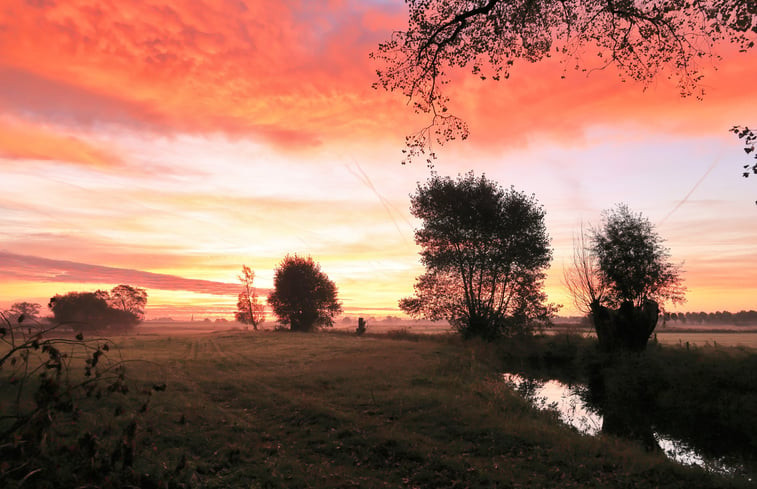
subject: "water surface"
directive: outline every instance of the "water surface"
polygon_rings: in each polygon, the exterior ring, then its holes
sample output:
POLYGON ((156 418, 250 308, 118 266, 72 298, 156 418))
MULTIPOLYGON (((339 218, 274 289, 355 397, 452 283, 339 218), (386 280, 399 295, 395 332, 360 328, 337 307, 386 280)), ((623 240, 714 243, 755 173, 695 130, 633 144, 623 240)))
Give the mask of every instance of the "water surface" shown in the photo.
MULTIPOLYGON (((595 436, 607 429, 605 418, 599 410, 588 405, 585 401, 588 388, 583 384, 569 385, 554 379, 539 380, 512 373, 504 373, 502 379, 539 409, 555 411, 562 422, 573 427, 582 434, 595 436)), ((690 445, 684 441, 653 430, 650 425, 649 430, 656 449, 660 449, 668 458, 685 465, 695 465, 722 475, 747 475, 743 465, 725 458, 714 459, 703 455, 690 445)), ((625 409, 634 409, 628 405, 625 409)))

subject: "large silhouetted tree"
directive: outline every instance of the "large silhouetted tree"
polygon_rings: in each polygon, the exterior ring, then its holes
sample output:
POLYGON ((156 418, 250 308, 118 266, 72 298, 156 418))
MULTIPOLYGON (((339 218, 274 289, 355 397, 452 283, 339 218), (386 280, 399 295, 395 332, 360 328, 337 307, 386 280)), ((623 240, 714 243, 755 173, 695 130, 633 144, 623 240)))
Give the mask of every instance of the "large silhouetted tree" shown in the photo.
POLYGON ((547 304, 543 288, 545 273, 552 255, 544 221, 545 212, 535 199, 511 188, 506 190, 484 176, 477 177, 470 171, 454 180, 435 174, 411 196, 411 213, 422 221, 422 227, 415 232, 416 243, 422 248, 421 259, 427 271, 416 280, 414 297, 400 300, 400 308, 412 316, 447 320, 466 336, 479 336, 489 339, 505 334, 530 331, 537 323, 548 321, 556 307, 547 304))
POLYGON ((336 286, 320 268, 311 257, 304 258, 295 254, 286 256, 274 272, 274 289, 268 297, 268 302, 282 325, 287 323, 292 331, 311 331, 321 326, 332 326, 334 317, 343 311, 338 300, 336 286))
POLYGON ((242 284, 242 291, 238 294, 237 310, 235 314, 236 320, 244 324, 249 324, 253 326, 254 330, 257 330, 259 325, 262 324, 265 319, 264 305, 259 302, 257 292, 254 283, 255 273, 248 267, 243 264, 242 273, 238 278, 242 284))
POLYGON ((660 306, 667 302, 678 303, 683 302, 685 289, 682 284, 681 267, 671 262, 669 251, 649 220, 640 214, 631 212, 626 205, 621 204, 603 214, 601 227, 591 230, 587 244, 583 239, 576 243, 573 269, 567 272, 567 285, 578 302, 582 302, 590 314, 601 346, 608 350, 623 348, 634 350, 643 350, 658 321, 660 306))
POLYGON ((396 32, 371 55, 379 60, 377 87, 403 92, 417 112, 432 113, 433 119, 429 126, 408 138, 409 159, 425 153, 430 164, 433 154, 428 154, 432 140, 441 142, 458 137, 466 138, 469 130, 463 121, 447 113, 447 100, 443 87, 449 82, 448 73, 451 68, 468 67, 476 77, 498 79, 507 78, 516 63, 522 61, 535 62, 554 55, 561 56, 567 64, 584 71, 615 66, 623 80, 636 80, 646 84, 661 75, 676 80, 682 95, 701 94, 700 60, 713 58, 713 44, 723 41, 733 43, 743 50, 754 48, 757 29, 757 7, 754 0, 639 0, 635 1, 593 0, 543 1, 521 0, 405 0, 409 8, 408 29, 396 32))
POLYGON ((627 301, 637 307, 652 299, 660 303, 671 301, 680 303, 683 299, 680 266, 672 263, 669 251, 664 245, 664 241, 647 218, 639 213, 634 213, 623 203, 613 209, 604 212, 601 227, 592 231, 591 241, 593 254, 597 257, 601 279, 606 285, 605 301, 612 306, 620 306, 627 301))

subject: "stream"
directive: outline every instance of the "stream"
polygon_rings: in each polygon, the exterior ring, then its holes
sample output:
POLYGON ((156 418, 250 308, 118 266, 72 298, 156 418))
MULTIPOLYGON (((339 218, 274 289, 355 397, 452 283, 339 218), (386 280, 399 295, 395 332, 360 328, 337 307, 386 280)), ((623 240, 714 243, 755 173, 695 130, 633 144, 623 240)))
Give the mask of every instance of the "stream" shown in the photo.
MULTIPOLYGON (((556 411, 561 421, 585 435, 594 436, 608 430, 607 422, 601 412, 587 404, 585 400, 588 389, 584 384, 567 385, 555 379, 539 380, 512 373, 504 373, 503 380, 538 409, 556 411)), ((726 458, 711 458, 703 455, 685 441, 669 436, 650 427, 651 438, 649 442, 655 445, 670 459, 685 465, 695 465, 709 471, 729 476, 745 476, 752 480, 743 464, 726 458)))

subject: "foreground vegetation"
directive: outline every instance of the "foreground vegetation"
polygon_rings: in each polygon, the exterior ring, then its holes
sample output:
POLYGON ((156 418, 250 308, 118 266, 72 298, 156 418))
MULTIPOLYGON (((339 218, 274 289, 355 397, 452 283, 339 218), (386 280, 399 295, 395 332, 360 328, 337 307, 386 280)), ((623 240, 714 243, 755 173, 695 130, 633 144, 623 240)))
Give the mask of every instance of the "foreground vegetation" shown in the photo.
MULTIPOLYGON (((512 362, 544 364, 546 356, 534 353, 542 347, 522 345, 520 360, 504 346, 462 341, 456 336, 419 337, 403 333, 358 336, 336 333, 230 332, 203 335, 123 337, 117 343, 128 366, 128 377, 140 386, 166 382, 166 392, 156 392, 145 412, 135 417, 135 461, 128 467, 120 467, 97 485, 118 487, 121 479, 142 487, 700 487, 739 487, 742 483, 670 463, 660 453, 648 453, 639 444, 612 437, 587 438, 558 423, 552 414, 536 411, 501 382, 498 374, 512 362)), ((23 486, 44 487, 44 480, 62 480, 76 486, 88 486, 84 473, 65 473, 72 458, 81 456, 81 449, 59 452, 45 468, 29 477, 23 486)), ((560 359, 549 360, 556 368, 560 359)))

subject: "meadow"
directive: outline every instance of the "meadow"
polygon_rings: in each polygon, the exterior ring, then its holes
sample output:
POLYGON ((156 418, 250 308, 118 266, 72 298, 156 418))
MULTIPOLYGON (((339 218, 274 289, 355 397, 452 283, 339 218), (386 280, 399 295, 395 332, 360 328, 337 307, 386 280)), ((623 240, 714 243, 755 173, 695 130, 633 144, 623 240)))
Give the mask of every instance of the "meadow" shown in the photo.
MULTIPOLYGON (((703 346, 710 345, 719 345, 727 347, 737 347, 742 346, 757 349, 757 327, 748 327, 726 324, 714 326, 692 326, 684 327, 659 325, 655 332, 658 341, 663 344, 684 346, 687 342, 691 345, 703 346)), ((139 326, 138 332, 143 335, 148 334, 174 334, 210 333, 231 330, 243 330, 249 326, 235 322, 173 321, 149 321, 139 326)), ((368 319, 368 332, 382 334, 400 331, 406 331, 412 334, 445 334, 453 332, 446 321, 434 321, 391 318, 389 319, 368 319)), ((561 322, 543 332, 547 334, 563 334, 567 333, 587 337, 594 337, 593 329, 589 326, 571 322, 561 322)), ((356 321, 346 322, 337 321, 331 331, 354 332, 356 327, 356 321)), ((273 330, 275 323, 267 322, 262 325, 262 330, 273 330)))
MULTIPOLYGON (((371 487, 429 488, 446 487, 516 488, 521 487, 657 487, 670 488, 749 487, 747 480, 728 478, 672 463, 659 453, 645 451, 640 444, 611 436, 587 437, 560 423, 552 412, 537 411, 503 382, 500 374, 515 363, 520 346, 465 342, 455 335, 419 335, 400 329, 358 337, 347 332, 298 333, 233 330, 209 332, 158 332, 146 330, 142 334, 115 338, 118 354, 127 361, 129 381, 141 385, 165 384, 165 391, 154 392, 144 410, 135 416, 135 463, 128 469, 138 474, 139 487, 326 488, 371 487)), ((88 488, 76 473, 61 479, 88 488)), ((109 404, 105 403, 98 422, 107 424, 109 404)), ((71 453, 55 456, 60 471, 71 453)), ((44 471, 29 478, 24 485, 35 487, 35 477, 44 478, 44 471)), ((135 397, 140 389, 134 389, 126 397, 135 397)))

